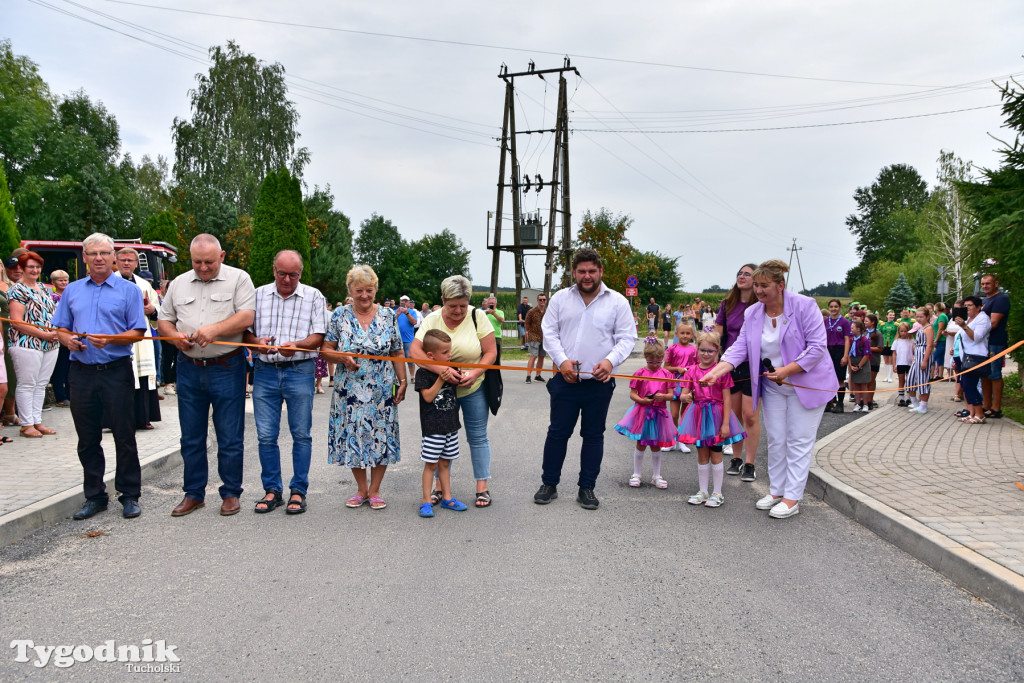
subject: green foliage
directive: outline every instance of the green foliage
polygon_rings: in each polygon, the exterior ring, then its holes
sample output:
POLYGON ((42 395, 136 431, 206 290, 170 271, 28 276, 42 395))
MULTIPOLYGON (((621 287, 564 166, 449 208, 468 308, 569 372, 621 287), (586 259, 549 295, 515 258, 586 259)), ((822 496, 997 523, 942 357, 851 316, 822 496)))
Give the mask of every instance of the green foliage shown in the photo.
POLYGON ((269 65, 242 51, 236 43, 229 41, 225 47, 215 46, 209 49, 211 64, 208 74, 196 74, 198 85, 191 92, 191 120, 175 118, 172 129, 175 146, 174 176, 176 184, 185 191, 186 212, 196 215, 222 215, 222 209, 217 206, 203 210, 202 204, 208 202, 228 204, 234 208, 234 216, 252 214, 259 194, 261 181, 276 169, 287 168, 299 179, 309 159, 308 149, 296 146, 299 135, 297 131, 298 112, 288 99, 284 67, 277 63, 269 65))
MULTIPOLYGON (((602 208, 596 213, 585 211, 577 237, 573 247, 575 251, 586 246, 595 249, 601 257, 604 271, 603 278, 605 285, 625 295, 627 277, 634 274, 639 280, 639 296, 645 300, 652 296, 652 284, 658 286, 658 264, 653 254, 641 252, 634 248, 626 237, 626 233, 634 220, 626 214, 613 215, 609 210, 602 208)), ((573 281, 571 272, 563 272, 562 287, 571 285, 573 281)))
POLYGON ((15 223, 15 212, 11 200, 11 195, 8 187, 6 175, 2 164, 0 164, 0 256, 6 257, 15 249, 19 247, 21 238, 15 223))
MULTIPOLYGON (((273 259, 280 250, 289 249, 297 251, 306 265, 310 262, 309 234, 299 181, 285 169, 268 173, 261 186, 253 217, 249 270, 254 285, 259 286, 273 281, 273 259)), ((308 284, 312 279, 308 268, 304 268, 302 280, 308 284)))
POLYGON ((909 253, 901 262, 887 261, 879 261, 869 265, 867 282, 854 288, 851 292, 851 299, 866 305, 872 310, 882 310, 890 290, 902 275, 911 289, 914 303, 921 304, 936 300, 935 287, 937 276, 931 257, 921 251, 909 253))
MULTIPOLYGON (((999 263, 992 270, 997 276, 1002 287, 1013 294, 1024 292, 1024 140, 1024 88, 1016 80, 999 87, 1006 126, 1014 131, 1013 142, 1004 142, 1000 152, 1003 163, 999 169, 982 169, 980 182, 962 182, 957 185, 969 207, 978 220, 978 228, 975 232, 972 246, 977 259, 995 258, 999 263)), ((1024 328, 1024 307, 1015 301, 1008 318, 1008 330, 1011 344, 1020 339, 1024 328)), ((1017 351, 1013 356, 1020 362, 1024 362, 1024 353, 1017 351)))
POLYGON ((315 247, 311 251, 311 263, 309 267, 312 285, 317 288, 332 302, 342 301, 347 295, 345 280, 348 271, 353 265, 352 246, 353 239, 349 218, 343 213, 334 209, 334 198, 329 185, 321 189, 315 185, 313 192, 303 200, 307 218, 311 221, 318 220, 323 222, 324 230, 315 247))
POLYGON ((462 275, 472 280, 469 265, 470 252, 456 235, 447 228, 440 233, 427 235, 411 244, 409 248, 411 255, 419 265, 417 271, 421 279, 416 283, 411 283, 412 290, 416 292, 420 300, 436 292, 439 300, 440 282, 451 275, 462 275))
POLYGON ((925 220, 925 235, 922 241, 928 253, 934 257, 937 265, 945 266, 949 269, 946 276, 950 283, 950 295, 946 301, 956 300, 970 293, 969 289, 973 263, 981 260, 973 255, 972 237, 977 231, 978 220, 968 209, 959 185, 972 179, 970 171, 971 164, 955 156, 952 152, 941 151, 938 161, 938 183, 923 213, 925 220))
POLYGON ((653 296, 657 302, 668 301, 683 287, 684 283, 677 269, 677 259, 672 259, 659 252, 639 252, 641 263, 648 263, 653 260, 654 266, 642 283, 641 293, 648 299, 653 296))
POLYGON ((909 308, 913 306, 915 302, 914 294, 907 281, 903 273, 901 271, 896 282, 890 290, 884 301, 884 310, 895 310, 898 316, 901 310, 909 308))
POLYGON ((143 228, 141 235, 143 242, 150 243, 157 241, 165 242, 174 246, 177 242, 177 235, 176 226, 172 214, 168 211, 161 211, 150 216, 143 228))
POLYGON ((822 296, 834 298, 843 297, 849 297, 849 292, 843 283, 831 281, 810 289, 806 293, 810 296, 822 296))
POLYGON ((714 284, 702 290, 705 293, 726 293, 730 291, 716 284, 714 284))
POLYGON ((883 168, 870 187, 858 187, 854 194, 858 212, 847 217, 846 224, 856 238, 858 254, 861 258, 861 263, 847 274, 847 287, 852 288, 865 283, 870 264, 884 260, 899 261, 905 253, 918 249, 917 215, 924 207, 929 197, 926 184, 915 168, 905 164, 896 164, 883 168))

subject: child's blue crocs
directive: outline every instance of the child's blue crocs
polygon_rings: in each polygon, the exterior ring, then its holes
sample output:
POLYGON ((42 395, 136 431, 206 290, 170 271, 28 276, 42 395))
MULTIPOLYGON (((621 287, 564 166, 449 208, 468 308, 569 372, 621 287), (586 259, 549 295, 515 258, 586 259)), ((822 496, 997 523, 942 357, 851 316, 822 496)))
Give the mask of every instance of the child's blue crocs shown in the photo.
POLYGON ((429 503, 422 503, 419 509, 419 516, 427 518, 428 517, 434 517, 434 513, 432 505, 429 503))
POLYGON ((468 507, 463 503, 454 498, 453 498, 449 500, 442 500, 440 504, 443 508, 455 511, 465 511, 468 507))

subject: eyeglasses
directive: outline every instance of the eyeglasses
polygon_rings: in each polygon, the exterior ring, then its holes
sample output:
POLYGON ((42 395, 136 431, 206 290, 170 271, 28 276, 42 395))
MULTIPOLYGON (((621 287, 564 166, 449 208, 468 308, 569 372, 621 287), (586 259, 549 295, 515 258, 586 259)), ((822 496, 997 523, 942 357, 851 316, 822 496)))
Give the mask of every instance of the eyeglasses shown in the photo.
POLYGON ((106 257, 111 255, 115 252, 108 250, 107 251, 89 252, 83 252, 84 256, 88 258, 93 258, 97 256, 101 256, 106 257))
POLYGON ((539 297, 537 302, 546 301, 547 299, 543 297, 539 297))
POLYGON ((279 277, 286 279, 298 280, 301 276, 301 273, 292 273, 279 271, 275 270, 275 274, 279 277))
POLYGON ((714 354, 718 352, 718 349, 707 349, 699 348, 698 351, 699 353, 708 354, 714 354))
POLYGON ((742 270, 741 270, 735 275, 738 277, 753 277, 753 273, 748 271, 742 270))

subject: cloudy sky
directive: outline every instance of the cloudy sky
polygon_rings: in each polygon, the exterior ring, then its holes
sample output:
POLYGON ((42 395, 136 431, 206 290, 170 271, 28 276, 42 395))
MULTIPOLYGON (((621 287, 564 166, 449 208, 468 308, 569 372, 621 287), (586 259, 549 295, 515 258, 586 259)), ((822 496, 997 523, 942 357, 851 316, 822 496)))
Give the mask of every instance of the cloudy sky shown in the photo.
MULTIPOLYGON (((56 94, 82 88, 117 116, 126 153, 174 156, 170 130, 174 117, 190 117, 188 91, 207 66, 206 49, 231 39, 260 59, 284 65, 300 119, 301 142, 313 154, 305 182, 332 186, 337 206, 357 224, 376 212, 392 220, 407 240, 451 228, 471 251, 474 282, 485 287, 491 278, 487 212, 495 209, 504 87, 497 74, 502 63, 511 71, 560 67, 566 54, 583 77, 568 77, 573 230, 587 209, 629 214, 634 222, 628 236, 635 247, 677 257, 688 289, 731 284, 738 264, 775 257, 787 260, 795 237, 807 287, 843 278, 858 259, 843 219, 855 209, 851 194, 891 163, 911 163, 931 185, 940 149, 948 149, 982 167, 998 165, 996 137, 1005 137, 993 81, 1024 72, 1021 0, 857 0, 668 0, 483 3, 458 0, 365 2, 188 0, 4 0, 2 35, 12 40, 15 53, 32 58, 56 94)), ((556 79, 516 79, 519 128, 550 128, 557 99, 556 79)), ((551 176, 551 137, 534 135, 519 138, 519 156, 524 172, 551 176)), ((543 257, 527 257, 527 274, 535 286, 543 283, 543 257)), ((514 285, 512 259, 504 255, 499 285, 514 285)), ((547 208, 548 195, 530 192, 523 209, 547 208)))

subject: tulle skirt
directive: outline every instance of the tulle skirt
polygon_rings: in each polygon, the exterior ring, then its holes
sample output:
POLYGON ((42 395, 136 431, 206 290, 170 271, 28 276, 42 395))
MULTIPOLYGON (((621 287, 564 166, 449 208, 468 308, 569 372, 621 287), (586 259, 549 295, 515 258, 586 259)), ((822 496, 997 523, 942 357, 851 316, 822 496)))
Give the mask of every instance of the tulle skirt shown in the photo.
POLYGON ((636 405, 614 426, 615 430, 632 440, 637 441, 639 446, 650 446, 666 448, 676 444, 676 429, 668 412, 664 407, 644 406, 636 405))
POLYGON ((681 417, 678 432, 680 442, 701 447, 721 446, 738 442, 746 438, 746 434, 734 412, 730 412, 730 434, 729 438, 721 439, 720 432, 723 416, 723 407, 721 403, 711 401, 690 403, 681 417))

